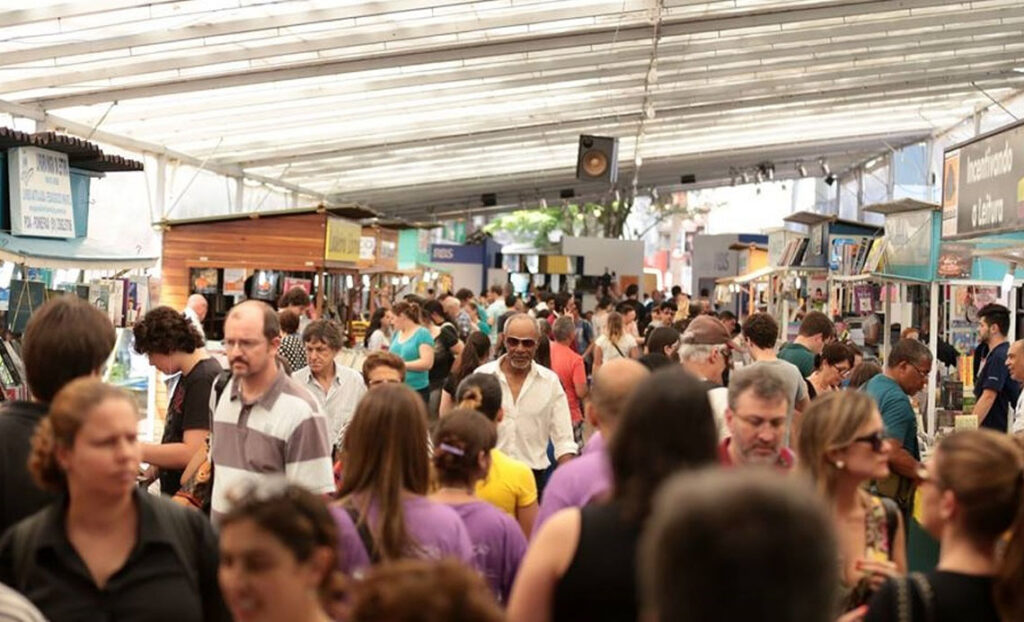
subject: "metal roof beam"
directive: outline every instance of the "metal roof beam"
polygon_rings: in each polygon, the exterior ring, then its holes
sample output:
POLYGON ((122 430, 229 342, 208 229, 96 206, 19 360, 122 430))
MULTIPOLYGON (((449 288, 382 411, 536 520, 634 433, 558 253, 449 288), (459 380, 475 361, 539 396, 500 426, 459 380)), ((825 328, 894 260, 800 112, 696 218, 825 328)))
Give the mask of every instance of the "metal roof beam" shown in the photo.
MULTIPOLYGON (((158 5, 179 3, 181 0, 90 0, 86 2, 77 1, 23 9, 9 10, 0 12, 0 27, 5 28, 51 20, 67 19, 73 17, 97 14, 112 11, 158 5)), ((6 64, 6 58, 0 57, 0 64, 6 64)))
MULTIPOLYGON (((212 76, 158 81, 127 87, 101 89, 74 94, 30 99, 27 103, 39 104, 47 109, 52 109, 218 88, 331 75, 341 72, 362 71, 399 64, 407 66, 477 57, 546 50, 649 38, 652 30, 648 24, 624 27, 601 27, 570 34, 513 36, 496 42, 441 46, 354 59, 311 62, 290 67, 228 72, 212 76)), ((909 11, 915 8, 953 5, 960 6, 962 2, 951 0, 861 0, 841 3, 821 3, 804 7, 784 9, 774 8, 735 16, 688 19, 664 23, 661 27, 661 36, 746 28, 861 15, 886 11, 909 11)))

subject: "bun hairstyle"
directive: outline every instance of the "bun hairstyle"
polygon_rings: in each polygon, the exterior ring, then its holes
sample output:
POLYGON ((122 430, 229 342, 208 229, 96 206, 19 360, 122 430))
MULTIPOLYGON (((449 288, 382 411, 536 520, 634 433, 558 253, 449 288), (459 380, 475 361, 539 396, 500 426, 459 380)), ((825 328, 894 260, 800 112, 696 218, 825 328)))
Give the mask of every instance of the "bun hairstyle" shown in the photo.
POLYGON ((454 397, 458 408, 474 410, 482 414, 491 421, 495 421, 502 406, 503 395, 500 383, 494 375, 482 373, 475 373, 464 378, 458 386, 454 397))
POLYGON ((28 467, 34 482, 42 489, 55 492, 67 491, 67 479, 64 471, 57 462, 57 449, 72 447, 79 431, 94 408, 108 399, 120 399, 129 403, 137 413, 137 408, 131 396, 121 388, 104 383, 92 376, 74 380, 65 386, 54 398, 48 414, 39 423, 32 438, 28 467))
POLYGON ((403 301, 393 305, 392 310, 395 315, 400 315, 405 317, 417 324, 421 324, 421 306, 415 302, 407 301, 403 301))
POLYGON ((434 435, 434 446, 433 463, 440 485, 467 487, 486 476, 486 472, 481 469, 479 459, 481 452, 487 453, 496 446, 497 434, 494 424, 480 413, 474 410, 460 408, 453 411, 441 419, 434 435))

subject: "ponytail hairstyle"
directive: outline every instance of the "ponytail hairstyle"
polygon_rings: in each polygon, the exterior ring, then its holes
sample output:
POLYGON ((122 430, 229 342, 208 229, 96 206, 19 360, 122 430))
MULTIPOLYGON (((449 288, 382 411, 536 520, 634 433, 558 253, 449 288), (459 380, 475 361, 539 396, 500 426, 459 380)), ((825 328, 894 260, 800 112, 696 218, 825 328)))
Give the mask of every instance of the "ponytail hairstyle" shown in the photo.
POLYGON ((478 480, 486 477, 486 470, 480 466, 480 453, 488 454, 497 445, 497 428, 482 414, 474 410, 460 408, 453 411, 441 419, 433 438, 434 446, 433 462, 439 483, 444 486, 469 488, 478 480))
POLYGON ((1024 593, 1020 590, 1024 582, 1024 454, 1020 442, 1003 433, 981 429, 954 433, 940 442, 935 457, 936 484, 939 488, 952 491, 957 503, 965 535, 981 547, 990 548, 1008 534, 1009 540, 1001 559, 994 589, 994 601, 1001 618, 1005 620, 1024 620, 1024 593))
POLYGON ((421 317, 421 310, 420 305, 415 302, 407 301, 401 301, 392 306, 392 312, 397 316, 403 316, 407 318, 415 324, 422 324, 421 317))
POLYGON ((451 372, 454 378, 454 386, 458 386, 462 380, 471 374, 489 358, 491 343, 487 335, 479 331, 474 331, 467 338, 463 349, 452 366, 451 372))
POLYGON ((503 395, 500 383, 494 375, 482 373, 473 373, 465 378, 458 384, 455 397, 455 401, 458 409, 470 409, 478 411, 491 421, 495 421, 502 406, 503 395))
POLYGON ((129 403, 137 414, 137 406, 131 396, 121 388, 107 384, 92 376, 87 376, 72 381, 58 392, 50 406, 49 412, 38 424, 31 441, 28 469, 35 483, 42 489, 54 492, 65 492, 68 487, 66 475, 57 460, 58 449, 73 447, 77 435, 93 410, 102 403, 110 399, 119 399, 129 403))

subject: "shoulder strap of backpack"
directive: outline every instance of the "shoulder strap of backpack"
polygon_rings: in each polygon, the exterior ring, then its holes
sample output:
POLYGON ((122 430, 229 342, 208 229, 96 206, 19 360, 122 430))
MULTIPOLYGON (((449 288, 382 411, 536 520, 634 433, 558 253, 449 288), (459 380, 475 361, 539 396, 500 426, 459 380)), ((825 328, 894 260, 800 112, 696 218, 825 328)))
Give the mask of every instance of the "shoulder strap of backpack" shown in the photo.
POLYGON ((232 375, 230 370, 222 370, 217 376, 214 382, 214 390, 216 397, 216 404, 219 404, 221 398, 228 384, 231 379, 232 375))
POLYGON ((924 574, 918 572, 914 572, 909 574, 909 580, 912 581, 920 597, 923 607, 925 622, 933 622, 935 618, 935 608, 934 604, 935 596, 929 581, 924 574))
POLYGON ((48 512, 39 512, 19 523, 12 528, 13 544, 13 559, 17 585, 13 586, 20 592, 24 592, 27 585, 27 580, 35 561, 33 555, 35 548, 36 542, 44 524, 48 512))
POLYGON ((184 566, 191 584, 198 593, 201 587, 199 579, 200 556, 197 549, 200 545, 198 535, 189 522, 187 510, 158 497, 152 505, 156 518, 171 537, 173 547, 176 555, 184 566))
POLYGON ((374 541, 367 522, 360 519, 359 512, 353 503, 349 501, 342 506, 349 517, 356 529, 362 543, 370 559, 372 565, 378 565, 382 560, 379 551, 374 541))

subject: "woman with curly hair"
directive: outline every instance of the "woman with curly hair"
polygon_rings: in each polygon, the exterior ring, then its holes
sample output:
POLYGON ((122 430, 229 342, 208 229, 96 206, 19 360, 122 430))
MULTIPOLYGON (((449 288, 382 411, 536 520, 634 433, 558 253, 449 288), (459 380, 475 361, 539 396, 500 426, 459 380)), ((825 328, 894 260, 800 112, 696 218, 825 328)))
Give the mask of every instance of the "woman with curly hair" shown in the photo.
POLYGON ((161 493, 172 496, 180 489, 183 471, 198 451, 204 451, 210 432, 210 414, 209 409, 211 389, 222 369, 216 360, 208 356, 203 348, 204 340, 190 321, 170 307, 162 306, 151 310, 133 329, 136 352, 147 355, 151 364, 166 375, 181 374, 170 395, 163 433, 160 444, 142 443, 142 460, 152 465, 152 476, 159 474, 161 493))
POLYGON ((135 484, 142 451, 137 439, 138 411, 134 399, 124 390, 91 377, 74 380, 58 393, 34 434, 29 469, 38 486, 61 494, 57 501, 8 530, 0 543, 0 581, 20 591, 50 620, 84 621, 101 619, 162 621, 187 620, 229 620, 217 583, 217 542, 209 522, 201 513, 182 507, 161 496, 147 494, 135 484))

